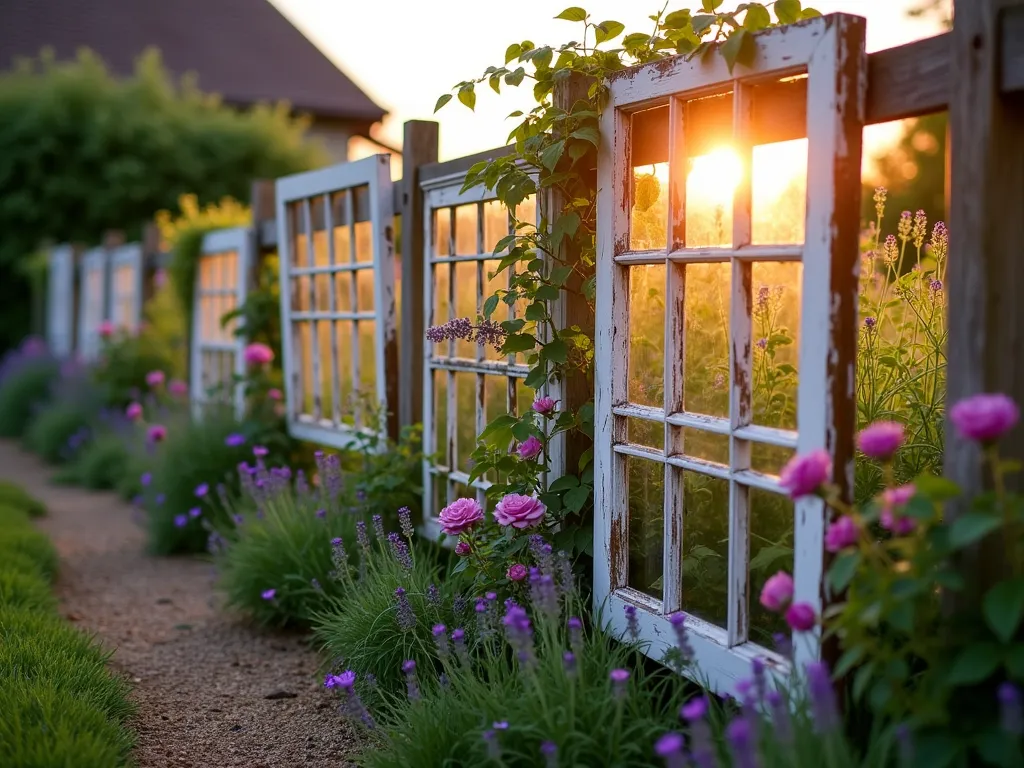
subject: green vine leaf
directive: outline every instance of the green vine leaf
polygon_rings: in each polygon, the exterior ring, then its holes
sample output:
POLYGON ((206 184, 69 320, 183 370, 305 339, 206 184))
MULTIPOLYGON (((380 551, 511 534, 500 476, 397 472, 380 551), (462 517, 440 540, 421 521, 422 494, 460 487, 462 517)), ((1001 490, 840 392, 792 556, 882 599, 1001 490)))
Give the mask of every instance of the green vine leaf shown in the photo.
POLYGON ((722 46, 721 51, 731 74, 736 63, 747 65, 752 63, 756 49, 752 36, 744 29, 737 29, 730 35, 722 46))
POLYGON ((588 15, 586 11, 582 8, 573 6, 565 9, 554 18, 557 19, 575 22, 585 21, 588 15))
POLYGON ((722 4, 723 0, 702 0, 702 7, 705 12, 711 13, 715 12, 722 4))
POLYGON ((690 26, 691 18, 691 13, 689 9, 684 9, 669 13, 663 20, 663 26, 669 30, 681 30, 690 26))
POLYGON ((536 338, 530 334, 521 334, 517 333, 507 336, 501 351, 506 354, 531 351, 536 347, 536 338))
POLYGON ((1002 642, 1007 643, 1011 640, 1017 631, 1024 613, 1024 579, 1019 578, 998 583, 988 591, 983 600, 983 611, 987 623, 994 633, 1002 642))
POLYGON ((435 105, 434 112, 437 112, 449 102, 452 98, 452 94, 448 93, 443 95, 439 97, 435 105))
POLYGON ((521 66, 515 70, 506 75, 505 76, 505 81, 507 85, 516 86, 520 85, 525 75, 525 68, 521 66))
POLYGON ((519 58, 522 52, 522 48, 520 44, 514 43, 507 47, 505 54, 505 58, 504 62, 506 65, 514 60, 519 58))
POLYGON ((471 110, 475 110, 476 96, 473 83, 461 88, 458 93, 458 99, 462 104, 471 110))
POLYGON ((771 25, 771 18, 767 9, 759 3, 750 3, 747 7, 743 25, 748 31, 756 31, 764 29, 771 25))
POLYGON ((800 20, 801 8, 801 4, 800 0, 776 0, 774 9, 780 23, 785 24, 790 24, 800 20))
POLYGON ((956 519, 950 529, 949 536, 950 545, 957 549, 968 546, 981 539, 1000 526, 1000 519, 982 513, 972 512, 956 519))
POLYGON ((695 34, 699 36, 708 30, 716 20, 715 16, 702 14, 692 17, 692 29, 695 34))
POLYGON ((947 677, 947 684, 954 686, 971 685, 981 682, 987 678, 995 671, 999 664, 1000 658, 998 646, 993 643, 975 643, 964 648, 954 661, 947 677))
POLYGON ((622 33, 625 28, 624 24, 617 21, 607 20, 596 25, 595 30, 596 44, 600 44, 609 40, 613 39, 622 33))
POLYGON ((564 341, 560 339, 554 339, 542 347, 542 354, 545 359, 553 363, 559 364, 563 364, 567 361, 568 349, 564 341))

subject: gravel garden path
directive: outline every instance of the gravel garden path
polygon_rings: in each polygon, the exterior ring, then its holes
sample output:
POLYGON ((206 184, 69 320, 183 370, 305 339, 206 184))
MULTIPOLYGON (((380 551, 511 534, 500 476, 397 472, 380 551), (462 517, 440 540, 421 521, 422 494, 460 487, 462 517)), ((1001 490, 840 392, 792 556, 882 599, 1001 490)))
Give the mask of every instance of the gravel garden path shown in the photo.
POLYGON ((112 667, 132 680, 139 714, 134 725, 138 733, 137 759, 141 768, 189 766, 204 768, 303 766, 312 768, 352 765, 347 758, 358 744, 356 734, 340 720, 335 704, 323 693, 317 676, 319 659, 303 636, 259 631, 218 609, 220 599, 214 588, 212 565, 197 558, 155 558, 144 553, 144 533, 133 519, 133 508, 110 493, 96 493, 49 485, 50 470, 13 443, 0 441, 0 477, 18 482, 46 503, 50 515, 37 523, 52 539, 61 556, 61 572, 56 588, 64 615, 82 629, 95 634, 113 652, 112 667))

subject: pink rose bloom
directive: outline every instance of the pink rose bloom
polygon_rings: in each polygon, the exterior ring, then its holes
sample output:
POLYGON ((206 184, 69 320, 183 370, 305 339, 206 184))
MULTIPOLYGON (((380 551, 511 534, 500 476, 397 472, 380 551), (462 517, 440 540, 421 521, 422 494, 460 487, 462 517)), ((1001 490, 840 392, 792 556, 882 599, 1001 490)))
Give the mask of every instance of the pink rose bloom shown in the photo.
POLYGON ((283 399, 283 395, 282 391, 278 388, 272 388, 268 390, 267 395, 268 399, 275 401, 280 401, 283 399))
POLYGON ((528 576, 528 570, 525 565, 517 563, 511 566, 508 570, 506 575, 511 581, 518 582, 522 581, 528 576))
POLYGON ((274 355, 273 351, 268 345, 261 343, 255 342, 248 345, 245 349, 244 354, 244 358, 247 364, 251 366, 260 366, 268 364, 273 361, 274 355))
POLYGON ((498 524, 504 526, 511 526, 517 529, 523 529, 537 525, 541 523, 546 512, 546 506, 536 497, 517 494, 507 494, 497 504, 493 513, 498 524))
POLYGON ((760 597, 761 604, 766 608, 772 611, 780 611, 792 600, 794 589, 793 578, 785 571, 780 571, 768 578, 763 587, 760 597))
POLYGON ((826 551, 835 553, 858 542, 860 530, 852 517, 844 515, 833 522, 826 531, 825 542, 826 551))
POLYGON ((114 323, 108 320, 103 320, 98 327, 98 332, 101 337, 105 339, 111 338, 114 334, 116 329, 114 323))
POLYGON ((1014 427, 1019 420, 1020 410, 1016 403, 1005 394, 979 394, 960 401, 951 408, 949 414, 951 420, 959 433, 966 438, 983 443, 993 443, 1014 427))
POLYGON ((536 436, 532 435, 519 445, 516 451, 520 458, 524 460, 530 460, 534 459, 541 453, 543 446, 540 440, 536 436))
POLYGON ((470 554, 472 550, 470 545, 467 542, 459 541, 455 548, 455 553, 460 556, 466 557, 470 554))
POLYGON ((826 450, 820 449, 807 454, 795 456, 782 469, 780 475, 780 484, 793 499, 815 494, 818 490, 830 477, 832 468, 830 456, 826 450))
POLYGON ((902 424, 890 421, 879 421, 870 425, 860 432, 857 439, 858 446, 863 453, 869 457, 881 461, 886 461, 890 460, 903 443, 905 438, 904 428, 902 424))
POLYGON ((471 529, 484 520, 483 509, 476 500, 471 498, 459 498, 441 510, 439 517, 443 533, 456 536, 471 529))
POLYGON ((816 615, 814 610, 809 604, 800 602, 790 605, 785 614, 785 618, 790 627, 794 630, 804 632, 812 630, 816 624, 816 615))
POLYGON ((907 535, 913 531, 916 526, 916 522, 913 518, 898 516, 899 508, 909 503, 916 493, 916 487, 912 484, 907 484, 896 488, 886 489, 881 496, 881 502, 882 510, 880 516, 881 526, 900 536, 907 535))
POLYGON ((157 424, 151 426, 147 432, 149 441, 154 443, 161 442, 166 438, 167 432, 166 428, 161 425, 157 424))
POLYGON ((556 401, 549 397, 541 397, 534 401, 531 407, 534 412, 546 417, 550 417, 553 413, 556 407, 556 401))
POLYGON ((160 370, 155 370, 148 373, 145 378, 147 385, 152 388, 156 388, 162 385, 165 380, 165 373, 160 370))
POLYGON ((168 387, 169 393, 174 396, 183 396, 187 394, 188 390, 187 384, 183 381, 175 379, 169 382, 168 387))
POLYGON ((143 408, 141 404, 137 402, 131 402, 127 407, 125 413, 127 418, 132 421, 137 421, 143 416, 143 408))

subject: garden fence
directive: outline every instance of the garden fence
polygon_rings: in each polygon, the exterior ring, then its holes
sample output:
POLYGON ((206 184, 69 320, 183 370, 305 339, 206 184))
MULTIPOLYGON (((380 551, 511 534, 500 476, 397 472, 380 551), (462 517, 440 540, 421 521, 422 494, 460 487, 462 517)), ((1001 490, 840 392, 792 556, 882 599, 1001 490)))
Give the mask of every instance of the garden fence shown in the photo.
MULTIPOLYGON (((610 104, 604 112, 599 164, 597 297, 595 567, 596 598, 611 600, 610 629, 622 634, 621 605, 635 605, 655 656, 668 642, 667 614, 680 609, 695 613, 698 671, 724 692, 746 673, 751 654, 762 655, 768 627, 757 614, 749 571, 755 498, 778 499, 777 469, 793 450, 827 449, 833 459, 835 481, 848 498, 852 488, 861 136, 864 126, 949 110, 947 186, 950 228, 948 394, 953 399, 982 391, 1003 391, 1023 402, 1024 269, 1020 267, 1024 202, 1024 3, 1018 0, 958 3, 953 32, 865 56, 863 18, 836 15, 762 33, 753 64, 728 71, 719 57, 688 61, 681 57, 621 72, 610 83, 610 104), (756 146, 800 139, 807 140, 806 202, 799 236, 760 236, 748 178, 732 199, 728 241, 710 245, 689 231, 687 184, 681 163, 710 149, 709 125, 730 131, 748 169, 756 146), (801 284, 795 414, 771 424, 757 423, 750 385, 757 273, 769 267, 801 284), (687 296, 703 271, 720 270, 728 287, 728 383, 721 406, 693 407, 696 398, 685 390, 687 296), (721 490, 727 524, 727 592, 702 618, 681 557, 687 534, 687 474, 721 490), (638 301, 630 285, 655 289, 665 306, 654 319, 663 377, 637 395, 630 375, 638 301), (637 167, 664 165, 671 194, 664 231, 634 243, 632 202, 637 167), (660 510, 649 520, 633 520, 637 480, 660 510), (723 446, 711 459, 701 443, 723 446)), ((461 181, 473 163, 507 154, 509 147, 437 163, 437 124, 413 120, 405 125, 404 178, 392 184, 384 155, 277 181, 254 186, 253 258, 237 274, 257 269, 258 254, 280 250, 284 354, 289 424, 295 435, 338 447, 369 425, 349 400, 363 386, 390 413, 386 433, 395 438, 400 426, 424 423, 426 529, 436 535, 434 513, 456 494, 483 494, 487 479, 469 483, 467 449, 486 422, 499 412, 527 407, 523 360, 455 342, 425 342, 425 326, 479 313, 482 301, 496 286, 489 276, 495 243, 508 231, 505 217, 483 190, 461 191, 461 181), (398 230, 402 249, 392 255, 398 230)), ((798 600, 826 604, 823 503, 803 500, 790 509, 798 600)), ((106 315, 95 250, 79 261, 80 306, 77 351, 95 354, 95 328, 106 315)), ((983 486, 971 445, 947 430, 946 457, 950 476, 971 492, 983 486)), ((51 262, 51 339, 66 333, 67 320, 52 306, 70 283, 55 252, 51 262)), ((583 298, 568 299, 559 312, 594 323, 583 298)), ((590 395, 586 382, 566 381, 561 396, 579 402, 590 395)), ((797 655, 805 660, 822 652, 812 635, 797 655)), ((569 444, 557 449, 571 467, 583 448, 569 444)), ((1024 456, 1024 437, 1018 429, 1008 449, 1024 456)), ((556 91, 556 100, 573 98, 568 86, 556 91)), ((992 554, 979 552, 979 571, 992 554)))

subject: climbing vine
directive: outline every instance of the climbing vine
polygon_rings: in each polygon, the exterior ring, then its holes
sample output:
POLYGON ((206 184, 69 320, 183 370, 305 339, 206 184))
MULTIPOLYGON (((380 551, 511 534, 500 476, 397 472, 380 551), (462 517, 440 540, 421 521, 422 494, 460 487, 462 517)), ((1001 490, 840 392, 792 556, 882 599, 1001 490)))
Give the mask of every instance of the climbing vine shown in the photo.
MULTIPOLYGON (((721 53, 730 68, 751 62, 756 51, 755 32, 777 25, 793 23, 821 15, 798 0, 742 3, 729 13, 720 10, 724 0, 703 0, 700 11, 663 9, 650 17, 652 29, 627 33, 625 25, 615 20, 596 21, 583 7, 568 7, 555 18, 582 25, 581 39, 554 48, 525 40, 508 45, 502 66, 489 66, 480 77, 461 82, 437 101, 435 112, 455 98, 471 111, 476 105, 477 87, 485 84, 500 95, 503 87, 532 86, 536 107, 509 115, 519 121, 508 136, 514 147, 512 153, 475 164, 467 173, 463 190, 481 186, 491 191, 508 211, 515 231, 497 243, 493 254, 501 260, 494 274, 509 272, 509 286, 486 299, 477 327, 491 328, 499 306, 524 308, 515 319, 500 321, 502 354, 523 353, 530 368, 525 385, 539 391, 549 382, 565 385, 580 376, 592 383, 586 390, 592 395, 594 344, 592 322, 559 323, 558 302, 571 302, 595 312, 596 174, 599 120, 610 73, 672 55, 700 57, 721 53), (517 216, 521 204, 531 195, 540 199, 540 226, 517 216)), ((494 502, 508 493, 537 494, 549 511, 548 524, 559 528, 554 541, 560 548, 589 553, 593 482, 592 449, 570 452, 578 460, 560 477, 549 477, 546 489, 541 482, 550 465, 550 441, 563 432, 579 446, 593 439, 593 397, 585 402, 554 404, 539 398, 529 413, 508 413, 492 420, 478 437, 471 478, 498 477, 487 493, 494 502)), ((638 195, 657 198, 657 190, 638 189, 638 195)), ((514 535, 506 533, 511 551, 517 546, 514 535)), ((657 184, 654 175, 639 184, 657 184)))

